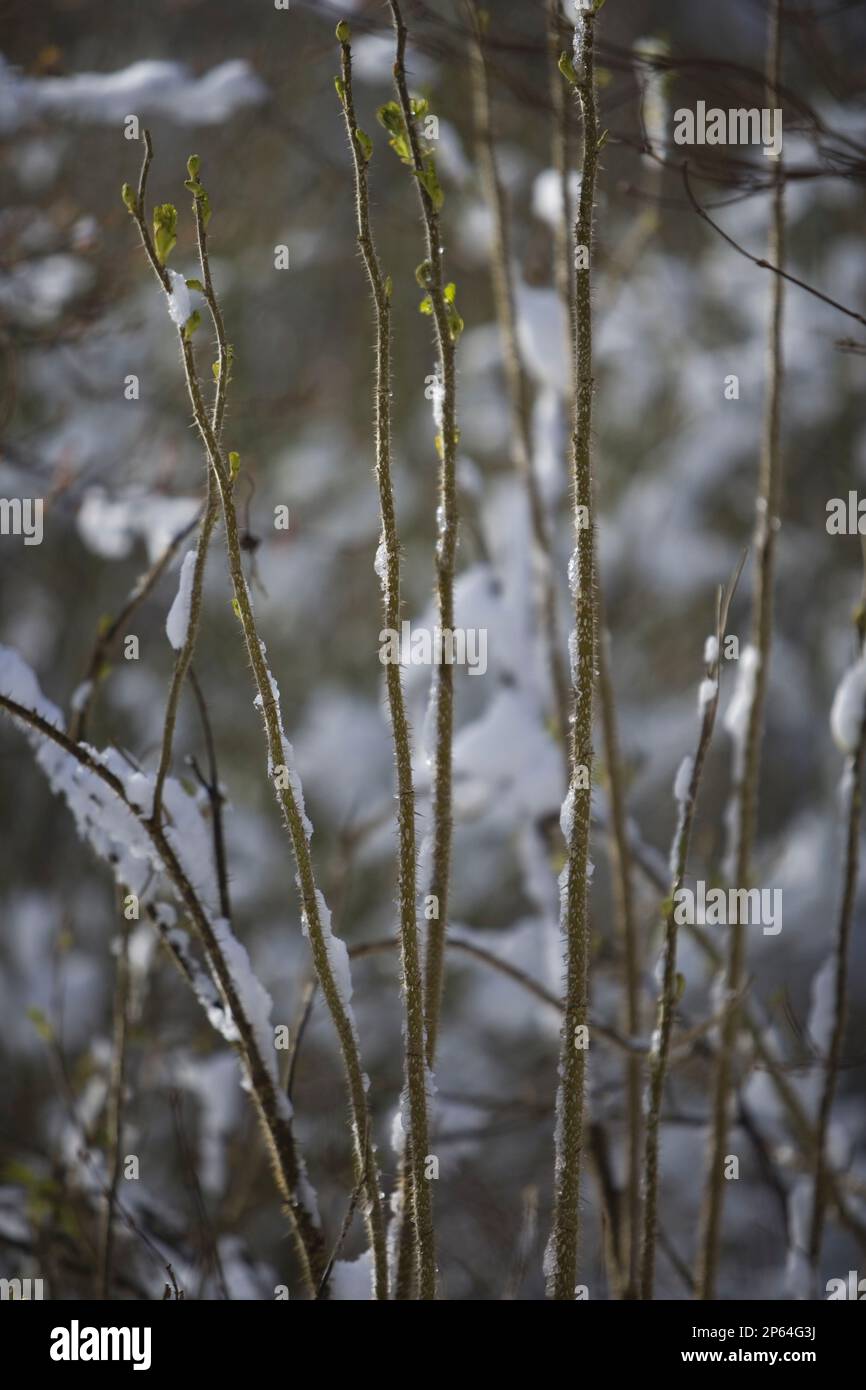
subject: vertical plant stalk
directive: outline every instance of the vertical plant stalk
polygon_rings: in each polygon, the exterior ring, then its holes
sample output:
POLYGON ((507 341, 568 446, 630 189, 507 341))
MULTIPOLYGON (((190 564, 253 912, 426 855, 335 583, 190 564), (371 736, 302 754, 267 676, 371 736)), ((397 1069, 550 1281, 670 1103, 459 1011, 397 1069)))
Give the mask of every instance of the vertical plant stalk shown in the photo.
MULTIPOLYGON (((399 932, 404 1020, 404 1086, 408 1098, 413 1220, 417 1249, 419 1289, 422 1300, 435 1298, 436 1272, 431 1186, 425 1175, 425 1161, 429 1151, 423 981, 417 919, 417 878, 414 793, 410 734, 399 663, 386 663, 386 687, 393 737, 397 784, 399 932)), ((369 154, 357 125, 353 96, 351 51, 348 26, 344 21, 336 28, 341 47, 342 104, 354 169, 358 240, 375 307, 376 346, 375 403, 376 473, 379 495, 384 565, 377 564, 382 584, 383 626, 390 631, 401 631, 400 551, 391 470, 391 366, 390 281, 383 277, 371 230, 367 168, 369 154)))
MULTIPOLYGON (((772 277, 771 306, 767 349, 767 381, 755 529, 756 573, 752 611, 752 643, 758 658, 747 717, 745 740, 735 777, 732 805, 732 862, 736 888, 749 888, 757 819, 762 739, 772 637, 775 556, 782 469, 780 437, 783 378, 783 322, 784 282, 781 274, 772 277)), ((699 1299, 715 1298, 725 1192, 724 1163, 728 1140, 730 1106, 746 951, 745 926, 738 919, 730 925, 730 941, 724 981, 726 1008, 721 1027, 712 1106, 711 1132, 696 1282, 699 1299)), ((785 255, 784 170, 780 153, 775 165, 768 258, 772 264, 782 268, 785 255)), ((782 39, 781 0, 773 0, 769 23, 766 99, 771 109, 777 107, 781 76, 782 39)))
POLYGON ((597 623, 595 606, 594 495, 592 468, 592 425, 593 375, 591 273, 593 245, 593 217, 599 141, 594 70, 595 8, 578 13, 575 41, 576 88, 582 111, 584 140, 581 190, 573 244, 588 248, 587 268, 578 271, 575 298, 574 390, 575 406, 572 440, 572 478, 576 550, 572 570, 575 613, 570 770, 565 881, 562 889, 566 973, 564 1018, 561 1036, 557 1106, 555 1184, 553 1227, 547 1252, 548 1295, 558 1301, 575 1299, 583 1142, 586 1053, 577 1030, 588 1025, 588 869, 593 749, 593 690, 595 678, 597 623))
MULTIPOLYGON (((317 976, 336 1030, 346 1075, 352 1119, 353 1155, 356 1184, 362 1180, 366 1195, 366 1218, 373 1255, 376 1298, 384 1299, 389 1295, 384 1219, 377 1162, 371 1136, 369 1105, 354 1019, 337 983, 330 952, 331 939, 326 904, 317 889, 309 841, 309 828, 292 785, 282 785, 276 769, 287 765, 288 751, 275 689, 258 632, 244 570, 231 473, 205 407, 191 342, 182 327, 178 333, 185 378, 195 422, 217 487, 225 532, 229 573, 233 589, 235 610, 240 621, 257 691, 257 702, 262 713, 268 756, 269 772, 294 852, 302 910, 317 976)), ((143 131, 145 151, 134 215, 148 260, 165 293, 171 295, 171 282, 156 253, 144 215, 146 183, 152 152, 149 132, 143 131)), ((221 317, 210 275, 205 214, 202 197, 194 194, 194 210, 205 298, 219 336, 221 317)))
MULTIPOLYGON (((609 806, 607 848, 613 886, 616 926, 625 964, 624 975, 623 1026, 636 1038, 642 1027, 640 968, 641 962, 633 904, 631 852, 615 704, 600 579, 596 569, 595 580, 598 633, 597 658, 599 703, 609 806)), ((552 163, 559 176, 561 211, 556 227, 555 283, 566 312, 569 354, 573 359, 576 337, 571 208, 570 178, 572 137, 565 82, 558 65, 566 31, 559 0, 547 0, 548 42, 551 99, 553 111, 552 163)), ((623 1297, 637 1298, 641 1229, 642 1140, 643 1134, 642 1089, 643 1059, 637 1054, 625 1059, 627 1127, 626 1221, 619 1224, 628 1248, 618 1252, 625 1275, 623 1297)))
MULTIPOLYGON (((439 531, 436 548, 436 591, 439 627, 444 631, 454 631, 454 582, 458 525, 456 473, 457 428, 455 347, 446 301, 439 213, 427 186, 421 151, 405 71, 407 31, 398 0, 389 0, 396 40, 394 83, 406 131, 425 229, 428 275, 426 287, 430 297, 438 355, 438 373, 442 386, 441 460, 439 484, 439 531)), ((453 666, 446 661, 433 669, 436 741, 432 797, 433 823, 432 863, 429 893, 436 901, 438 916, 429 921, 425 961, 425 999, 426 1055, 429 1066, 434 1064, 441 1006, 451 870, 452 828, 453 666)))
MULTIPOLYGON (((122 1166, 123 1110, 126 1073, 126 1062, 130 984, 129 971, 129 927, 121 911, 121 932, 116 969, 113 1015, 113 1043, 107 1121, 108 1183, 102 1222, 97 1287, 97 1298, 107 1300, 110 1296, 113 1258, 114 1212, 122 1166)), ((122 908, 124 892, 122 888, 117 896, 122 908)))
MULTIPOLYGON (((638 1038, 642 1025, 641 992, 641 956, 635 915, 627 820, 613 685, 610 671, 609 638, 604 626, 601 596, 597 591, 601 628, 598 645, 598 686, 608 799, 608 822, 607 847, 610 864, 617 932, 624 961, 623 1024, 629 1037, 638 1038)), ((626 1208, 625 1238, 628 1248, 620 1253, 627 1274, 623 1297, 634 1300, 638 1295, 639 1267, 641 1233, 643 1105, 643 1061, 639 1054, 629 1054, 625 1061, 627 1132, 626 1208)))
POLYGON ((641 1258, 640 1298, 647 1301, 653 1299, 659 1204, 659 1153, 662 1104, 670 1054, 674 1016, 678 994, 677 963, 678 926, 676 917, 677 897, 684 880, 703 769, 714 728, 719 698, 720 663, 730 603, 743 563, 725 593, 720 593, 717 607, 715 655, 707 665, 706 678, 714 686, 710 698, 702 702, 701 727, 684 797, 679 797, 679 816, 671 857, 673 879, 669 896, 666 901, 663 954, 663 977, 658 1000, 656 1031, 650 1061, 650 1085, 645 1138, 643 1210, 644 1219, 641 1258))
MULTIPOLYGON (((849 957, 860 860, 859 840, 862 815, 862 783, 864 763, 866 759, 866 711, 863 712, 856 747, 847 759, 846 778, 850 784, 843 869, 843 890, 837 923, 834 962, 835 968, 832 1029, 827 1057, 823 1059, 824 1078, 819 1101, 814 1160, 814 1180, 810 1220, 808 1257, 814 1278, 818 1279, 826 1212, 829 1195, 828 1173, 831 1169, 827 1148, 832 1109, 836 1093, 846 1031, 849 957)), ((866 572, 864 586, 855 618, 858 633, 861 662, 866 654, 866 572)))
POLYGON ((558 619, 549 527, 533 462, 530 387, 519 353, 508 215, 505 195, 498 172, 491 118, 488 72, 477 0, 464 0, 471 34, 471 72, 476 141, 485 194, 493 222, 491 270, 494 303, 501 339, 511 418, 511 443, 514 466, 526 489, 538 574, 540 619, 545 634, 548 668, 557 736, 563 751, 568 778, 568 684, 558 619))

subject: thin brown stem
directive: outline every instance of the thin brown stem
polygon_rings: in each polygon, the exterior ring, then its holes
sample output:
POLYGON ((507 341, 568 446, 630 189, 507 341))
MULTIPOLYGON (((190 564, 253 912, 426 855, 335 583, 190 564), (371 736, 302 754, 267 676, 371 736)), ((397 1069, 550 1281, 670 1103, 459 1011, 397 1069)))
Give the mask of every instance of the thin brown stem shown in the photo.
MULTIPOLYGON (((734 773, 732 862, 735 887, 747 889, 751 882, 753 849, 756 835, 762 740, 772 638, 775 555, 781 487, 781 460, 780 439, 783 374, 782 340, 784 280, 777 274, 773 284, 767 351, 768 372, 755 529, 756 574, 752 611, 752 641, 756 663, 743 745, 736 748, 734 773)), ((735 1065, 735 1047, 740 1024, 739 1001, 746 954, 745 925, 738 918, 730 924, 730 939, 724 986, 728 1005, 722 1023, 712 1108, 712 1122, 696 1285, 701 1299, 715 1298, 726 1181, 724 1171, 730 1112, 729 1097, 735 1065)), ((773 0, 769 33, 767 87, 769 106, 775 107, 780 86, 782 41, 781 0, 773 0)), ((784 261, 784 167, 779 156, 774 173, 770 253, 777 266, 784 261)))
MULTIPOLYGON (((439 531, 436 547, 436 590, 439 628, 444 632, 454 631, 454 582, 458 526, 456 471, 457 434, 455 345, 446 301, 439 213, 425 183, 423 159, 406 78, 405 58, 407 31, 398 0, 389 0, 396 41, 394 83, 406 131, 425 230, 427 259, 425 264, 426 284, 432 308, 438 356, 438 374, 442 389, 439 494, 439 531)), ((435 703, 436 743, 433 776, 433 808, 432 859, 428 896, 437 914, 429 920, 425 965, 426 1060, 432 1066, 435 1058, 441 1003, 451 872, 452 828, 453 665, 447 661, 434 668, 431 698, 435 703)))
POLYGON ((704 702, 698 743, 679 804, 679 816, 671 859, 673 878, 665 915, 662 982, 659 994, 655 1045, 650 1061, 650 1092, 647 1111, 644 1170, 644 1217, 641 1265, 640 1298, 651 1301, 654 1292, 659 1196, 659 1154, 662 1108, 677 998, 677 943, 678 933, 677 898, 684 881, 703 768, 712 737, 719 700, 720 664, 730 602, 742 568, 743 561, 726 593, 720 593, 717 609, 715 655, 707 667, 706 678, 712 682, 712 695, 704 702))
POLYGON ((494 302, 502 346, 511 420, 510 435, 514 468, 525 484, 538 572, 538 607, 545 640, 556 730, 568 775, 568 683, 558 618, 550 530, 533 460, 530 385, 519 353, 508 212, 505 195, 498 171, 491 117, 488 70, 477 0, 464 0, 471 36, 471 72, 476 142, 487 203, 493 219, 491 274, 494 302))
MULTIPOLYGON (((832 1110, 838 1085, 847 1022, 849 961, 860 861, 860 829, 862 817, 862 783, 864 763, 866 759, 866 710, 863 711, 855 750, 847 758, 845 771, 848 799, 843 875, 843 890, 838 916, 833 960, 834 964, 833 1012, 829 1046, 822 1060, 823 1082, 820 1095, 815 1143, 814 1177, 809 1231, 808 1254, 814 1278, 818 1277, 828 1198, 827 1174, 831 1164, 827 1148, 832 1110)), ((866 573, 864 586, 856 616, 860 661, 866 660, 866 573)))
MULTIPOLYGON (((424 1172, 429 1149, 425 1044, 424 993, 417 920, 415 809, 411 741, 399 663, 390 660, 386 665, 385 678, 396 765, 397 797, 399 932, 404 1020, 404 1082, 408 1098, 409 1126, 412 1160, 412 1208, 417 1248, 419 1288, 422 1300, 435 1298, 436 1272, 431 1186, 424 1172)), ((375 406, 376 474, 378 484, 384 566, 380 565, 383 626, 392 633, 400 630, 401 604, 401 563, 391 469, 391 360, 390 287, 382 273, 371 230, 367 170, 368 156, 362 146, 355 114, 348 26, 338 26, 341 48, 342 103, 354 169, 358 241, 374 301, 376 336, 375 406)))

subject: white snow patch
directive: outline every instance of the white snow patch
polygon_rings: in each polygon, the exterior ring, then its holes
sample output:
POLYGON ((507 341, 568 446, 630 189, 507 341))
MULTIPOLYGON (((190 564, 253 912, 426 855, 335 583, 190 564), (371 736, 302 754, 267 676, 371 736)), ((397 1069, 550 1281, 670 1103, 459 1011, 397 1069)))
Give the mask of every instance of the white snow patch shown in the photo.
POLYGON ((703 658, 707 667, 712 667, 718 661, 719 655, 719 642, 717 636, 713 634, 708 636, 705 641, 703 653, 703 658))
POLYGON ((687 801, 694 767, 694 759, 692 755, 686 755, 682 760, 677 771, 674 782, 674 796, 677 802, 682 804, 687 801))
POLYGON ((834 741, 841 751, 848 754, 855 752, 859 740, 866 704, 866 657, 862 657, 845 672, 835 693, 830 716, 830 727, 834 741))
POLYGON ((185 555, 180 571, 178 591, 167 616, 165 626, 168 639, 173 649, 179 652, 186 643, 189 625, 193 582, 196 557, 196 552, 191 550, 185 555))
POLYGON ((748 644, 742 651, 739 661, 738 675, 733 695, 724 717, 724 727, 730 735, 734 744, 733 755, 735 781, 739 781, 743 771, 750 713, 754 701, 757 676, 760 665, 760 654, 753 645, 748 644))
POLYGON ((169 314, 172 320, 177 326, 182 328, 192 313, 190 295, 184 276, 169 268, 168 274, 172 288, 167 300, 169 314))
POLYGON ((698 695, 699 711, 702 716, 708 706, 715 698, 718 692, 718 681, 714 679, 706 678, 700 682, 698 695))
POLYGON ((332 1300, 345 1301, 369 1301, 373 1296, 373 1264, 372 1251, 368 1249, 354 1261, 336 1261, 333 1267, 330 1282, 330 1295, 332 1300))

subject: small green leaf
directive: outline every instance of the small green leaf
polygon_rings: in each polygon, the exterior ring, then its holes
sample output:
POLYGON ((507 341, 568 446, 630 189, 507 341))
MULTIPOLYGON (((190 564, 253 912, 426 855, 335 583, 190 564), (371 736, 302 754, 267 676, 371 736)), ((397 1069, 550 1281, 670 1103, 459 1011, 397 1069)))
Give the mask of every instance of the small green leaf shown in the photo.
POLYGON ((434 160, 431 154, 425 158, 422 170, 416 174, 437 212, 441 209, 444 203, 444 194, 439 183, 434 160))
POLYGON ((54 1035, 52 1025, 42 1010, 36 1006, 30 1006, 27 1010, 27 1017, 33 1024, 41 1039, 45 1042, 52 1042, 54 1035))
POLYGON ((392 296, 393 288, 393 282, 390 274, 386 276, 383 287, 386 300, 390 301, 392 296))
POLYGON ((456 295, 456 284, 453 282, 449 282, 444 288, 443 292, 445 301, 449 303, 453 303, 456 295))
POLYGON ((185 340, 189 341, 201 323, 201 315, 199 311, 195 310, 186 321, 183 332, 185 340))
POLYGON ((567 52, 561 52, 558 61, 558 68, 561 73, 571 85, 576 86, 578 82, 577 74, 574 68, 572 60, 567 52))
POLYGON ((137 213, 138 205, 137 195, 134 189, 127 183, 122 184, 122 199, 128 211, 133 215, 137 213))
POLYGON ((373 152, 373 143, 369 136, 358 127, 355 131, 355 138, 361 150, 365 162, 369 161, 373 152))
POLYGON ((415 272, 415 278, 418 285, 426 290, 429 286, 432 278, 432 264, 429 260, 425 260, 416 267, 415 272))
POLYGON ((209 196, 203 188, 202 191, 196 195, 197 204, 201 212, 203 224, 207 227, 211 218, 212 212, 209 196))
POLYGON ((187 172, 191 180, 197 179, 201 164, 200 156, 196 155, 190 155, 187 161, 187 172))
POLYGON ((410 104, 413 116, 417 119, 423 119, 429 110, 429 101, 425 98, 412 98, 410 104))
POLYGON ((153 215, 153 228, 154 242, 157 258, 160 264, 165 264, 176 243, 177 237, 177 211, 173 204, 155 205, 153 215))
POLYGON ((241 611, 239 602, 237 598, 233 597, 231 602, 232 604, 232 608, 237 618, 241 620, 241 611))
POLYGON ((377 111, 377 118, 390 135, 389 144, 404 164, 411 166, 413 162, 411 147, 400 107, 394 100, 382 105, 377 111))
POLYGON ((348 44, 351 37, 351 32, 349 24, 345 20, 341 20, 337 25, 335 31, 337 40, 342 44, 348 44))
POLYGON ((240 470, 240 454, 236 451, 230 451, 228 457, 231 475, 232 480, 236 479, 240 470))
POLYGON ((433 304, 431 296, 428 293, 422 300, 419 305, 419 310, 422 314, 431 315, 433 312, 433 304))
POLYGON ((200 183, 194 179, 189 179, 184 182, 184 186, 197 197, 201 197, 205 191, 200 183))
POLYGON ((218 381, 220 376, 220 364, 219 360, 212 362, 212 373, 215 380, 218 381))
POLYGON ((187 288, 203 293, 204 293, 204 287, 200 280, 196 278, 188 278, 186 281, 187 288))
POLYGON ((392 100, 379 107, 377 111, 377 119, 390 134, 402 134, 404 130, 402 112, 397 102, 392 100))
POLYGON ((334 76, 334 85, 341 103, 345 109, 346 103, 346 93, 344 84, 340 76, 334 76))

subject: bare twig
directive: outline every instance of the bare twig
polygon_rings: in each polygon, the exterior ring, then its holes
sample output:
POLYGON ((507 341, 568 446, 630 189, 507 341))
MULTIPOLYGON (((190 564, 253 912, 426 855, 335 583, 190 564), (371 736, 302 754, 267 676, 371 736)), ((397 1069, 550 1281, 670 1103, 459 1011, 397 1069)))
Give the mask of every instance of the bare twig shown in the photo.
MULTIPOLYGON (((736 887, 750 887, 753 849, 756 834, 762 738, 772 639, 774 567, 781 485, 780 419, 783 377, 782 340, 784 280, 780 274, 774 278, 767 349, 768 375, 755 529, 756 573, 752 613, 752 641, 757 663, 746 717, 745 740, 737 749, 732 811, 733 840, 731 857, 736 887)), ((726 1008, 721 1027, 713 1103, 713 1115, 696 1282, 701 1299, 712 1299, 715 1295, 725 1189, 724 1166, 730 1109, 729 1099, 740 1014, 738 1000, 745 961, 745 926, 738 918, 730 924, 729 950, 725 975, 726 1008)), ((784 261, 784 167, 780 156, 776 161, 769 252, 778 266, 784 261)), ((767 85, 769 106, 777 104, 781 64, 781 0, 775 0, 771 14, 767 85)))
POLYGON ((702 720, 697 745, 679 807, 679 816, 671 860, 673 878, 669 897, 666 902, 662 984, 659 993, 657 1026, 654 1049, 650 1061, 650 1089, 645 1136, 644 1209, 640 1296, 646 1301, 653 1298, 658 1221, 660 1129, 664 1091, 678 990, 677 973, 677 934, 676 899, 684 880, 704 763, 713 733, 719 697, 720 668, 729 607, 746 556, 725 592, 720 590, 717 607, 715 652, 707 667, 706 679, 713 683, 712 693, 702 704, 702 720))
MULTIPOLYGON (((843 874, 843 891, 837 920, 834 959, 833 1019, 827 1056, 822 1060, 823 1082, 820 1096, 815 1147, 814 1179, 809 1232, 808 1254, 814 1278, 818 1276, 828 1196, 827 1174, 832 1164, 827 1149, 831 1116, 841 1066, 847 1018, 849 958, 860 862, 860 828, 862 816, 862 782, 864 762, 866 758, 866 712, 864 710, 855 747, 846 760, 845 776, 848 799, 843 874)), ((864 548, 864 588, 855 617, 857 627, 861 661, 866 655, 866 548, 864 548)))
POLYGON ((519 354, 510 239, 506 198, 498 172, 491 119, 488 71, 482 23, 476 0, 464 0, 470 28, 472 89, 477 147, 487 201, 493 220, 491 271, 495 307, 502 346, 511 415, 511 440, 514 468, 525 484, 538 572, 540 618, 545 635, 547 660, 556 728, 568 775, 568 684, 557 611, 550 529, 533 461, 530 386, 519 354))

